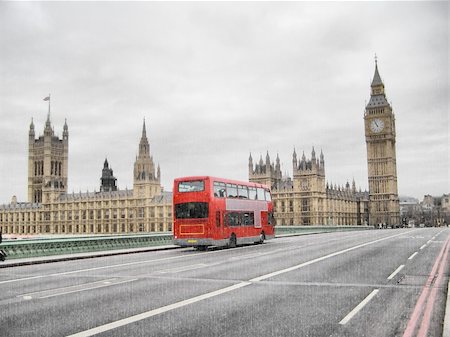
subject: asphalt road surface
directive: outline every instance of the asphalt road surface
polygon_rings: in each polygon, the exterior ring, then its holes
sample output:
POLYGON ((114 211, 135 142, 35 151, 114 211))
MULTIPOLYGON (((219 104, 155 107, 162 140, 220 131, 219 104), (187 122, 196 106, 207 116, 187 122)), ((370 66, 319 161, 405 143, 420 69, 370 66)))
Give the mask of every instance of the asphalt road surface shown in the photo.
POLYGON ((240 246, 234 249, 211 249, 203 253, 189 248, 0 269, 0 336, 290 336, 442 336, 448 279, 448 251, 450 243, 450 228, 419 228, 415 229, 396 229, 333 233, 278 238, 259 245, 240 246))

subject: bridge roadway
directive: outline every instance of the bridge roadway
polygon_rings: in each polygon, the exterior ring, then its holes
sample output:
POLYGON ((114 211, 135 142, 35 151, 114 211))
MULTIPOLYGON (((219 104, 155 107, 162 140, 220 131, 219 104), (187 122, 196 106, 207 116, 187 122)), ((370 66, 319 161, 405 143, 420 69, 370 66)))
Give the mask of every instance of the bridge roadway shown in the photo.
POLYGON ((450 236, 450 228, 419 228, 331 233, 279 238, 260 245, 243 246, 233 249, 211 249, 203 253, 189 248, 34 265, 0 269, 0 336, 272 336, 442 336, 448 277, 448 252, 450 236))

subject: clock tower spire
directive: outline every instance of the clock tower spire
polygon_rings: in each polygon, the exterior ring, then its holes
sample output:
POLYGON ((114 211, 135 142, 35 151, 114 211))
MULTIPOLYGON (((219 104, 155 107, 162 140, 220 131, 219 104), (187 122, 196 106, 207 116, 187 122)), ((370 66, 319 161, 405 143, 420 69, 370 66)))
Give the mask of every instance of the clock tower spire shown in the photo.
POLYGON ((382 223, 394 227, 400 224, 400 216, 397 183, 396 156, 396 146, 395 117, 391 106, 387 101, 384 88, 384 84, 379 74, 377 60, 375 57, 375 71, 371 86, 371 97, 365 109, 364 119, 367 150, 369 193, 369 224, 374 225, 382 223))

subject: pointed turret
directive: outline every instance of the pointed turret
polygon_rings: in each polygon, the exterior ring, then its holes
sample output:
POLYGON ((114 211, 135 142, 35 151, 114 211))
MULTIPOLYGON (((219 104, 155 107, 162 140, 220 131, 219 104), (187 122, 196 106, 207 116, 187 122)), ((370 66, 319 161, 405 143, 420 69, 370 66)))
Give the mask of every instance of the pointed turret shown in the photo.
POLYGON ((66 140, 67 140, 69 135, 68 130, 67 119, 65 119, 65 122, 63 128, 63 139, 66 140))
POLYGON ((268 151, 267 150, 266 157, 266 167, 269 167, 270 165, 270 159, 268 151))
POLYGON ((306 168, 306 157, 304 151, 303 151, 301 160, 300 165, 300 169, 305 170, 306 168))
POLYGON ((376 108, 380 107, 389 106, 389 104, 386 98, 385 94, 384 85, 379 74, 377 63, 377 60, 375 60, 375 71, 373 79, 371 85, 371 97, 369 102, 366 107, 367 108, 376 108))
POLYGON ((145 120, 144 118, 142 133, 139 145, 139 157, 149 157, 150 153, 149 144, 146 133, 146 127, 145 120))
POLYGON ((29 135, 30 139, 33 139, 34 141, 35 135, 35 129, 33 119, 32 117, 29 130, 29 135))
POLYGON ((314 162, 316 160, 316 156, 314 146, 312 148, 311 156, 311 160, 314 162))
POLYGON ((295 146, 294 149, 292 159, 294 173, 298 168, 297 156, 295 148, 295 146))
POLYGON ((143 137, 147 138, 146 137, 146 130, 145 117, 143 121, 142 138, 143 137))
POLYGON ((373 79, 371 85, 372 88, 376 86, 384 86, 380 76, 379 73, 377 65, 377 58, 375 58, 375 71, 373 79))
POLYGON ((50 112, 47 116, 47 119, 45 125, 44 132, 44 136, 53 136, 54 132, 53 133, 53 129, 51 125, 50 116, 50 112))

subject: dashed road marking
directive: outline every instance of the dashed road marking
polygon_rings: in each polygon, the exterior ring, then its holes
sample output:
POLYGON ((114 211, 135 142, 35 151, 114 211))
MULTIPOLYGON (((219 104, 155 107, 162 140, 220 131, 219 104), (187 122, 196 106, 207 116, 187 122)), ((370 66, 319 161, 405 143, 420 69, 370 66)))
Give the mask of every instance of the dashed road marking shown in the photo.
POLYGON ((348 314, 339 322, 339 324, 344 325, 350 321, 369 301, 379 292, 379 289, 375 289, 360 303, 348 314))
POLYGON ((386 279, 391 280, 395 277, 395 275, 398 273, 404 268, 404 265, 401 265, 386 279))

